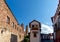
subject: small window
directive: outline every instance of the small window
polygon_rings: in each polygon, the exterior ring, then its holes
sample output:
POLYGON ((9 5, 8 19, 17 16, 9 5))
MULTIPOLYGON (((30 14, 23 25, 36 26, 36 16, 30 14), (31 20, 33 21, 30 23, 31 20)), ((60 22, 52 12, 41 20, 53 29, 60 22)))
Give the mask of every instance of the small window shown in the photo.
POLYGON ((38 25, 36 25, 36 28, 38 28, 38 25))
POLYGON ((57 15, 60 15, 60 11, 59 14, 57 15))
POLYGON ((21 35, 19 35, 19 38, 21 38, 21 35))
POLYGON ((55 24, 55 28, 57 28, 57 24, 55 24))
POLYGON ((16 26, 15 24, 15 28, 16 30, 16 26))
POLYGON ((59 16, 58 22, 60 22, 60 18, 59 16))
POLYGON ((41 32, 41 29, 40 30, 41 32))
POLYGON ((4 32, 8 29, 4 28, 1 30, 1 34, 3 34, 3 32, 4 32))
POLYGON ((21 30, 20 28, 20 32, 21 34, 21 30))
POLYGON ((12 22, 12 27, 14 27, 14 22, 12 22))
POLYGON ((35 36, 33 37, 37 37, 37 33, 32 34, 35 36))
POLYGON ((6 22, 9 24, 10 24, 10 18, 7 16, 6 22))
POLYGON ((34 25, 32 25, 32 28, 34 28, 34 25))
POLYGON ((1 30, 1 34, 3 34, 3 30, 1 30))
POLYGON ((60 22, 60 15, 58 18, 58 22, 60 22))
POLYGON ((17 29, 18 31, 18 26, 17 29))

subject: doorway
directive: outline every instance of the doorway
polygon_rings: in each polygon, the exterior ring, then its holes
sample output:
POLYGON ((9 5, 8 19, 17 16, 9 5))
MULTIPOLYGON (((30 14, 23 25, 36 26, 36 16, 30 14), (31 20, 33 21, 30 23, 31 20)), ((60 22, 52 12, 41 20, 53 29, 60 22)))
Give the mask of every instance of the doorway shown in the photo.
POLYGON ((11 34, 11 37, 10 42, 17 42, 17 36, 13 34, 11 34))

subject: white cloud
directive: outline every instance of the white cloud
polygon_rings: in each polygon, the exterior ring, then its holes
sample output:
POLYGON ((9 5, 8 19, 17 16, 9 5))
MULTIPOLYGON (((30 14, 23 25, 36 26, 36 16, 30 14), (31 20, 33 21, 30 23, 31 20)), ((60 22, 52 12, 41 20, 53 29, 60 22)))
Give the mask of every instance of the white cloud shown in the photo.
POLYGON ((48 34, 49 33, 53 33, 53 28, 54 27, 50 26, 44 24, 41 24, 41 33, 48 34))

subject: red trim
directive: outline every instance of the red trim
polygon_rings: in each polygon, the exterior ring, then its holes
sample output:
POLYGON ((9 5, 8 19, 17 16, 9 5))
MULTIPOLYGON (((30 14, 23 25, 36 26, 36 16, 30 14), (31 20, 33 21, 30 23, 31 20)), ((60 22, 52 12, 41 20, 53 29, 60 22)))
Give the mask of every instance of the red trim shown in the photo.
POLYGON ((38 30, 38 28, 33 28, 30 30, 38 30))

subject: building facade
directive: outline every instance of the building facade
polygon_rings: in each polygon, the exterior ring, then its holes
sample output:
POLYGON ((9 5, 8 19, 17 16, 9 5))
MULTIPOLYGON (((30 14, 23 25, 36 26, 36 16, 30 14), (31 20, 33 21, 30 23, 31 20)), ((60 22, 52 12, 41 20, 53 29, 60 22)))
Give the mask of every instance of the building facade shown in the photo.
POLYGON ((10 10, 5 1, 6 0, 0 0, 0 42, 21 42, 23 40, 24 36, 24 30, 21 28, 23 27, 19 25, 16 19, 10 10))
POLYGON ((42 42, 44 40, 49 40, 49 34, 41 34, 41 38, 42 42))
POLYGON ((30 42, 41 42, 41 34, 40 36, 41 30, 41 23, 35 20, 33 20, 33 21, 29 23, 30 31, 30 42))
POLYGON ((59 2, 55 15, 52 17, 51 18, 53 24, 54 30, 54 41, 56 42, 60 42, 60 0, 59 1, 59 2))
POLYGON ((54 34, 53 33, 49 33, 49 39, 52 40, 53 40, 53 36, 54 34))

